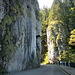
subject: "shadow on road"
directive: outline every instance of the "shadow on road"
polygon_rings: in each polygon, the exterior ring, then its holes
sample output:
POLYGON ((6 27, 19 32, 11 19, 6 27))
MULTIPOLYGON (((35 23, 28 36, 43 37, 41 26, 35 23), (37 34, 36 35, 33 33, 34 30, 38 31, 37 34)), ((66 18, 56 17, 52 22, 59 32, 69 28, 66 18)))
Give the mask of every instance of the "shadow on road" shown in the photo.
POLYGON ((69 75, 67 74, 61 70, 59 66, 57 65, 41 65, 39 68, 27 70, 23 71, 10 74, 5 74, 8 75, 69 75))

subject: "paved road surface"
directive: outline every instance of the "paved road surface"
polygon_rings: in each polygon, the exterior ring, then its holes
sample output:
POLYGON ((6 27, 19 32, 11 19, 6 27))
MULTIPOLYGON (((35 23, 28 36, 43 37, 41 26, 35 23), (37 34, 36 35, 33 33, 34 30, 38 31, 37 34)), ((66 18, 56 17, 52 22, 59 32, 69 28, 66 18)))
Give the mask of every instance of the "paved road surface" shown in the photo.
POLYGON ((63 71, 61 70, 59 66, 53 65, 43 65, 39 68, 30 70, 28 70, 16 73, 10 74, 6 74, 9 75, 69 75, 67 74, 63 71))

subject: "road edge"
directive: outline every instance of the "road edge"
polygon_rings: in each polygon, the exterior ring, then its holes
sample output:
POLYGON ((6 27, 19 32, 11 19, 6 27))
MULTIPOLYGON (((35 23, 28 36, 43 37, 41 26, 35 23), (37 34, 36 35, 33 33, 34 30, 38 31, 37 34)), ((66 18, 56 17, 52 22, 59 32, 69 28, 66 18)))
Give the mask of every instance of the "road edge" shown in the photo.
POLYGON ((72 75, 70 73, 63 69, 63 68, 59 66, 63 71, 70 75, 72 75))

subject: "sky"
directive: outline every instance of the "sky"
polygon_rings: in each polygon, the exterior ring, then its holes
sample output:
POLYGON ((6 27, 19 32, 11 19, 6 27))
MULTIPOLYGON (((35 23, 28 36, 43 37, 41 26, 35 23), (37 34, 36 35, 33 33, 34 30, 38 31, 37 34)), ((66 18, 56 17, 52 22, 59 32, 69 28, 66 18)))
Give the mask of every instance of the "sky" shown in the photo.
POLYGON ((53 2, 53 0, 38 0, 40 9, 42 9, 44 6, 50 8, 53 2))

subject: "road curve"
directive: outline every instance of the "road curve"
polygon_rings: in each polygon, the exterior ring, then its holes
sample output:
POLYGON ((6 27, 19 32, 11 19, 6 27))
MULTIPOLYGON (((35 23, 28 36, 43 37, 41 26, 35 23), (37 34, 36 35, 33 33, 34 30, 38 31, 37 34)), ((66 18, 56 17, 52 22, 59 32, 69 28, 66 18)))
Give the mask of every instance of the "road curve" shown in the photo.
POLYGON ((7 74, 8 75, 68 75, 68 74, 61 70, 59 66, 55 65, 41 65, 41 67, 36 69, 29 70, 23 71, 17 73, 7 74))

